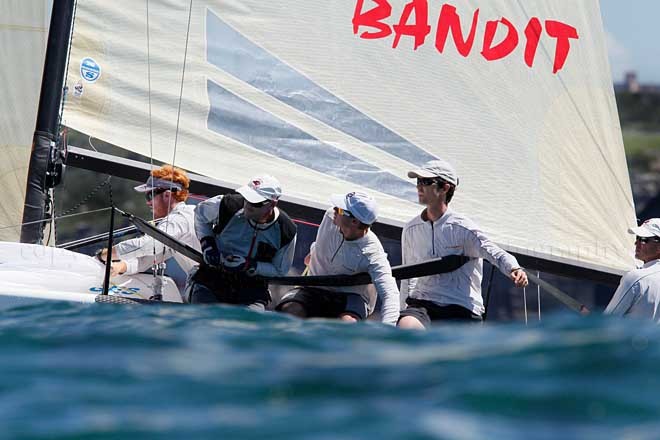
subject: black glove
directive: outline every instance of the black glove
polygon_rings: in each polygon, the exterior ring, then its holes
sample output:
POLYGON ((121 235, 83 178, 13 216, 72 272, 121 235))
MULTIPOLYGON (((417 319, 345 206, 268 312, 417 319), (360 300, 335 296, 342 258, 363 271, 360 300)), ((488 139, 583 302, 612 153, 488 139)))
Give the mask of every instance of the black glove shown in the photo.
POLYGON ((200 241, 203 259, 206 264, 210 266, 219 266, 221 263, 221 257, 214 238, 210 236, 206 236, 208 237, 203 237, 200 241))

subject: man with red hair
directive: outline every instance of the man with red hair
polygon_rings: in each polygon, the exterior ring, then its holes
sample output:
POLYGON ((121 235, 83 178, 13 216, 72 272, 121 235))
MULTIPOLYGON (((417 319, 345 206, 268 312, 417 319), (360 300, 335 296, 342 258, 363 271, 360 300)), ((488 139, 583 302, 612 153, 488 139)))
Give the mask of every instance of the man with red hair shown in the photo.
MULTIPOLYGON (((170 165, 165 165, 152 171, 146 183, 135 187, 136 191, 145 195, 147 205, 151 208, 158 228, 180 241, 196 249, 201 250, 199 241, 195 235, 194 224, 194 206, 185 204, 189 194, 188 189, 190 181, 185 171, 170 165)), ((113 247, 112 275, 126 274, 130 275, 142 272, 155 265, 173 257, 182 269, 187 273, 196 265, 194 261, 174 251, 148 236, 142 236, 137 238, 121 242, 113 247)), ((103 249, 98 255, 99 259, 104 262, 107 255, 107 249, 103 249)))

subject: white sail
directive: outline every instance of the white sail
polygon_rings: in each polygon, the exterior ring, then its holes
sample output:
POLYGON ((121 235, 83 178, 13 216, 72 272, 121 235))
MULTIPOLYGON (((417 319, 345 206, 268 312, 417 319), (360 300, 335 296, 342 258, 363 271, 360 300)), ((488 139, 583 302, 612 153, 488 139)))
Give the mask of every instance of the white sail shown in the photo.
POLYGON ((2 203, 0 203, 0 241, 18 241, 25 197, 26 179, 35 124, 41 83, 52 0, 8 0, 0 2, 0 56, 3 61, 2 72, 2 81, 4 86, 0 88, 0 102, 3 106, 0 115, 0 148, 2 155, 0 162, 0 186, 3 190, 2 203))
POLYGON ((355 188, 374 193, 381 206, 381 221, 401 226, 421 210, 406 171, 436 156, 450 161, 459 173, 460 183, 452 206, 476 220, 496 242, 508 249, 561 262, 618 273, 633 266, 631 247, 626 230, 636 219, 608 62, 598 0, 554 0, 441 2, 390 0, 196 0, 189 12, 189 2, 115 0, 111 1, 78 1, 68 80, 75 88, 66 101, 64 124, 102 140, 218 179, 235 188, 257 173, 270 173, 281 179, 287 199, 325 208, 331 194, 355 188))

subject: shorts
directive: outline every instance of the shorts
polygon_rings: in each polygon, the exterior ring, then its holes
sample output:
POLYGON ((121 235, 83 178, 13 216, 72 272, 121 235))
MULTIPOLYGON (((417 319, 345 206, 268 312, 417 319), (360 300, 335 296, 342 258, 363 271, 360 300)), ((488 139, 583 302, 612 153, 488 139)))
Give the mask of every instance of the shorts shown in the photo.
POLYGON ((351 293, 335 292, 317 288, 307 287, 293 289, 285 295, 277 306, 277 310, 281 311, 282 306, 288 303, 293 302, 300 304, 306 311, 307 317, 336 318, 343 314, 348 313, 362 320, 366 319, 368 315, 368 305, 360 295, 351 293))
POLYGON ((399 320, 406 316, 412 316, 421 322, 427 329, 433 321, 453 321, 476 322, 482 322, 482 317, 463 307, 455 304, 442 306, 426 300, 421 300, 407 297, 406 302, 408 306, 405 310, 401 311, 399 320))
POLYGON ((208 304, 217 303, 243 305, 255 310, 265 310, 272 299, 266 283, 248 276, 242 273, 229 273, 205 267, 199 267, 196 271, 195 267, 189 274, 185 294, 187 302, 197 304, 208 304))

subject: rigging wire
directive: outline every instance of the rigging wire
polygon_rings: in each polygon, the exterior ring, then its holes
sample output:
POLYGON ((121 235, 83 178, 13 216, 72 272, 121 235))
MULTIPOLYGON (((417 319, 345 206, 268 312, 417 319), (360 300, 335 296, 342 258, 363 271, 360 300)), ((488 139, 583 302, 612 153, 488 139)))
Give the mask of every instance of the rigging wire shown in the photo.
MULTIPOLYGON (((149 19, 150 15, 149 4, 149 0, 146 0, 146 28, 147 50, 147 71, 148 89, 149 135, 150 165, 150 175, 153 175, 154 165, 153 140, 152 105, 151 94, 151 76, 150 33, 150 24, 149 19)), ((189 41, 192 12, 193 0, 190 0, 183 63, 176 124, 174 145, 171 166, 174 167, 175 163, 178 141, 183 91, 185 80, 185 73, 189 41)), ((157 263, 156 241, 153 239, 153 263, 154 285, 161 285, 164 272, 164 265, 157 263)), ((172 201, 172 191, 169 191, 166 202, 169 214, 172 201)), ((166 231, 169 221, 169 216, 166 216, 164 220, 164 227, 166 231)), ((172 185, 174 182, 174 173, 171 174, 170 181, 172 185)), ((152 206, 152 219, 155 223, 155 213, 152 206)), ((163 246, 162 255, 165 256, 167 247, 163 246)), ((155 196, 153 187, 152 190, 152 204, 155 196)))
POLYGON ((193 0, 190 0, 187 27, 184 55, 179 98, 177 114, 177 120, 175 134, 175 138, 173 155, 172 164, 174 167, 175 161, 177 148, 179 128, 180 124, 180 120, 182 101, 183 91, 184 87, 187 57, 189 41, 192 12, 193 0))
MULTIPOLYGON (((537 294, 538 314, 538 320, 541 321, 541 287, 538 283, 537 286, 537 294)), ((537 278, 539 278, 540 280, 541 275, 540 271, 537 271, 537 278)))
MULTIPOLYGON (((107 211, 111 209, 110 207, 107 207, 94 210, 78 213, 66 215, 63 215, 55 217, 55 220, 60 220, 66 218, 70 218, 83 215, 96 213, 104 211, 107 211)), ((20 227, 24 225, 28 225, 42 223, 44 220, 38 220, 22 223, 11 225, 0 227, 0 230, 2 230, 20 227)))
POLYGON ((527 304, 526 287, 523 287, 523 295, 524 311, 525 325, 528 325, 528 315, 527 304))
MULTIPOLYGON (((150 23, 149 19, 150 15, 149 4, 149 0, 146 0, 146 28, 147 50, 147 72, 148 94, 148 113, 149 135, 150 167, 150 176, 153 176, 154 166, 153 141, 153 128, 151 90, 151 67, 150 44, 150 23)), ((153 257, 152 262, 152 269, 154 286, 159 285, 157 278, 158 277, 157 262, 156 241, 152 239, 152 253, 153 257)), ((152 211, 152 220, 155 224, 155 214, 153 207, 155 193, 155 189, 151 188, 152 211)), ((163 255, 165 252, 165 248, 163 248, 163 255)))

